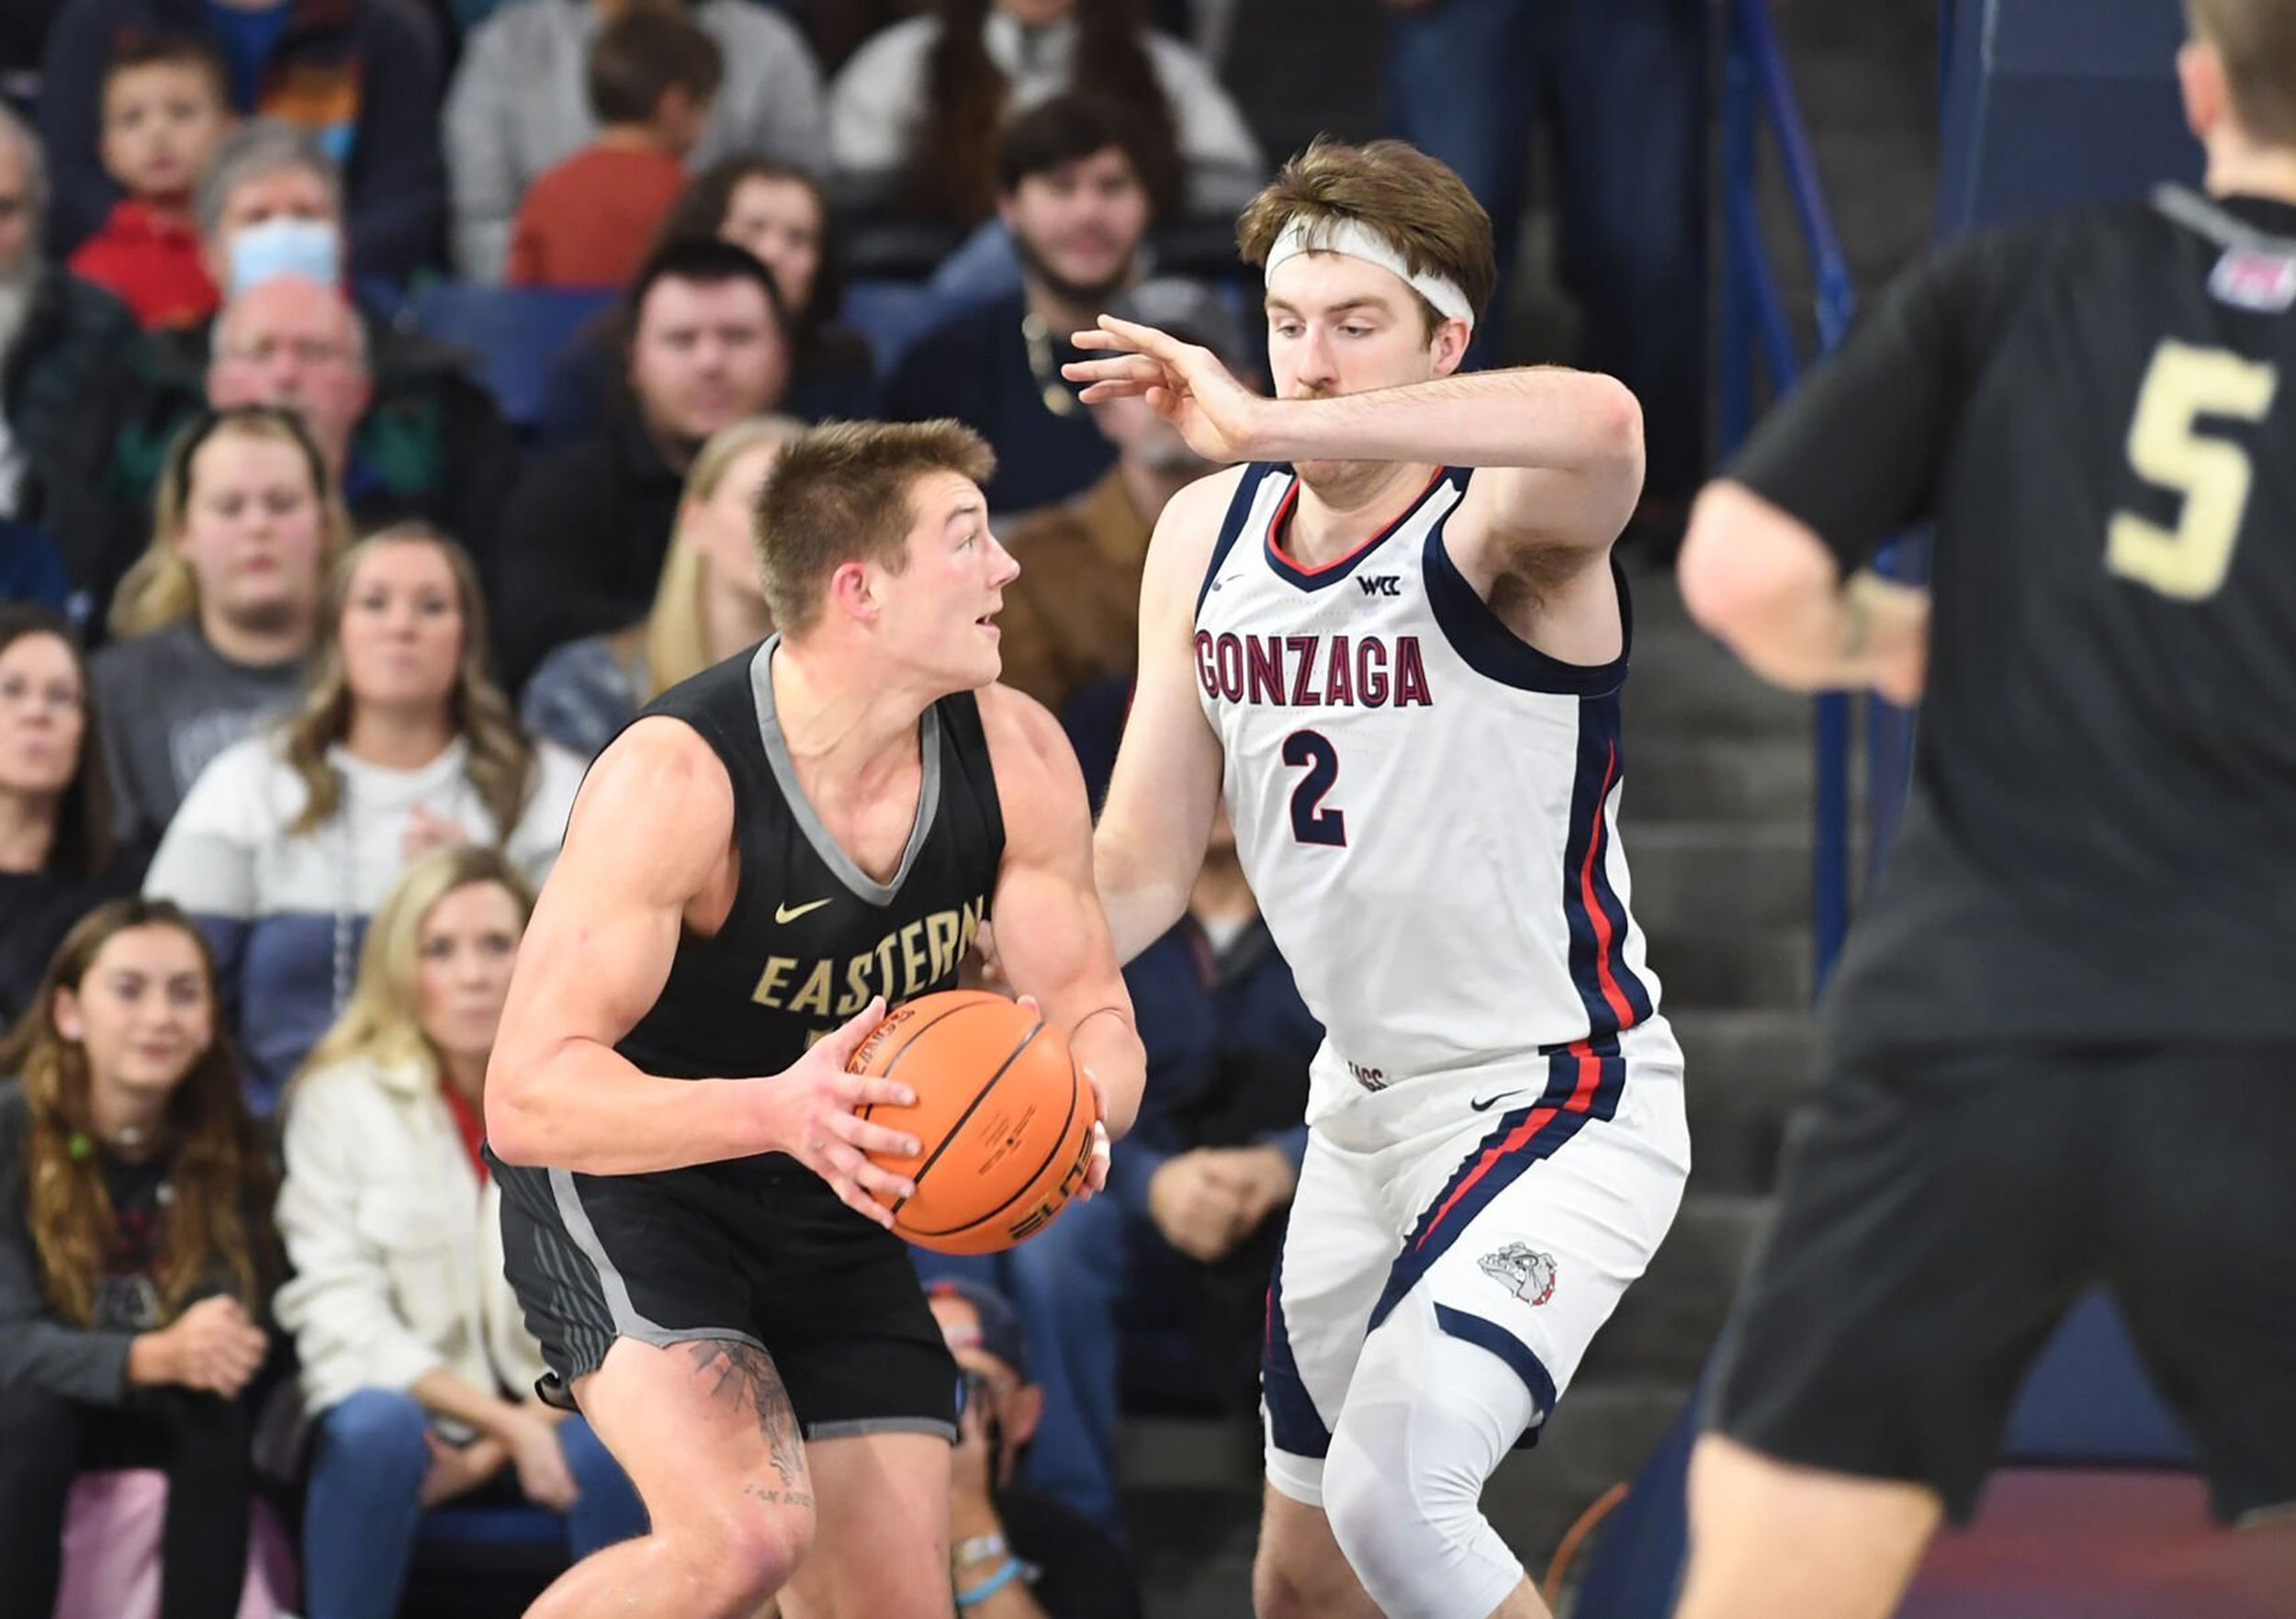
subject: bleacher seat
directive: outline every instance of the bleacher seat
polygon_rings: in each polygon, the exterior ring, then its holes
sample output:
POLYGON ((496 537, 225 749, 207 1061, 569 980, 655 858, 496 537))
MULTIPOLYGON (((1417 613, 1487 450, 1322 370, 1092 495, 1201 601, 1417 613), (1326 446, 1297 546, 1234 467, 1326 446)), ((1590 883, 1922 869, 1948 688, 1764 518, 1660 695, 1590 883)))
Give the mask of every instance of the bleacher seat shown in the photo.
POLYGON ((858 279, 847 285, 839 312, 840 321, 869 343, 879 377, 889 377, 907 346, 947 314, 962 306, 936 296, 921 282, 893 279, 858 279))
POLYGON ((490 390, 505 420, 521 431, 531 429, 540 419, 554 361, 582 326, 617 297, 613 291, 496 287, 440 279, 420 287, 409 300, 406 317, 416 332, 469 354, 475 377, 490 390))

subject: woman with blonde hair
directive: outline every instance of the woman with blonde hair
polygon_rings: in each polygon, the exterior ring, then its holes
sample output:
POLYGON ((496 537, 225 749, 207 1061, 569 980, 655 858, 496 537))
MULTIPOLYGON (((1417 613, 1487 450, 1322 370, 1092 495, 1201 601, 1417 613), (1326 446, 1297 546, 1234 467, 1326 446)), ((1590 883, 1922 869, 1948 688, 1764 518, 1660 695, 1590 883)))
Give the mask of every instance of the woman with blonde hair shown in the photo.
POLYGON ((757 495, 782 449, 805 427, 791 416, 760 416, 734 422, 711 437, 696 455, 686 478, 673 536, 648 618, 627 629, 570 642, 546 657, 525 687, 521 712, 529 731, 593 759, 646 703, 666 689, 765 638, 774 627, 765 602, 755 548, 754 516, 757 495))
POLYGON ((113 643, 96 656, 92 669, 123 833, 135 837, 158 837, 208 761, 295 703, 317 638, 321 579, 349 541, 349 523, 322 455, 295 414, 268 405, 200 412, 172 441, 155 492, 152 537, 113 598, 108 623, 113 643))
POLYGON ((280 1268, 271 1224, 269 1158, 242 1100, 239 1072, 218 1023, 213 965, 200 935, 174 905, 129 897, 97 906, 65 937, 31 1009, 0 1054, 0 1587, 10 1613, 50 1613, 61 1581, 61 1538, 72 1481, 81 1470, 156 1467, 168 1480, 162 1552, 161 1619, 225 1619, 238 1611, 246 1573, 254 1484, 250 1392, 271 1352, 264 1320, 280 1268))
POLYGON ((321 604, 318 657, 301 708, 279 727, 231 747, 200 775, 154 855, 145 892, 175 899, 201 923, 222 962, 226 1008, 248 1058, 250 1101, 268 1114, 285 1081, 349 999, 365 924, 409 861, 433 847, 464 842, 498 845, 536 882, 554 861, 582 766, 556 745, 530 742, 487 671, 485 608, 474 568, 457 545, 424 524, 395 524, 354 545, 331 572, 321 604))
POLYGON ((580 1416, 566 1417, 530 1396, 545 1366, 503 1275, 498 1193, 480 1152, 485 1072, 533 893, 520 871, 497 849, 467 846, 433 851, 411 865, 378 909, 363 950, 355 992, 291 1086, 285 1107, 287 1175, 276 1214, 296 1273, 278 1297, 280 1322, 294 1333, 316 1439, 304 1525, 305 1610, 310 1619, 387 1619, 397 1611, 422 1514, 429 1507, 474 1493, 530 1501, 566 1513, 572 1556, 645 1532, 646 1517, 627 1481, 580 1416))

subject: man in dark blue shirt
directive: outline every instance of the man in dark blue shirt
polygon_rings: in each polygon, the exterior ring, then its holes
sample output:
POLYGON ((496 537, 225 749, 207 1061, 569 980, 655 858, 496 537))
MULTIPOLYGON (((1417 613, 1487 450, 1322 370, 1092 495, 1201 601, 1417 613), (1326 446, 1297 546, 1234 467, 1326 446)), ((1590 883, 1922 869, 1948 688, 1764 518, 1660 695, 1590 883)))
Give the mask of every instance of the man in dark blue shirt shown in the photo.
POLYGON ((906 352, 886 390, 886 416, 905 422, 954 417, 985 436, 997 454, 997 471, 985 491, 995 514, 1007 516, 1068 499, 1092 485, 1113 463, 1115 453, 1061 373, 1063 363, 1084 357, 1067 343, 1072 332, 1095 326, 1109 298, 1139 277, 1151 210, 1135 135, 1120 112, 1075 96, 1053 96, 1016 119, 999 143, 999 209, 1023 268, 1024 288, 960 310, 918 339, 906 352))

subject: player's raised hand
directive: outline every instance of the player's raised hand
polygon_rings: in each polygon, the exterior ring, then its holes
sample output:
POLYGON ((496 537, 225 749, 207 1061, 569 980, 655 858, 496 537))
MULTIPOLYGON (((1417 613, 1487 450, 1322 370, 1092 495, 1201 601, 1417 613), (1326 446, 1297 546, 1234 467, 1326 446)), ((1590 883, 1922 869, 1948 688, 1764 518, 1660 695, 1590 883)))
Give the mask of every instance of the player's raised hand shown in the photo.
POLYGON ((863 1120, 855 1110, 867 1104, 912 1105, 916 1097, 908 1085, 850 1074, 845 1067, 861 1042, 884 1018, 886 1006, 880 997, 838 1029, 822 1039, 782 1074, 748 1082, 755 1087, 767 1141, 820 1175, 850 1208, 890 1230, 893 1216, 872 1194, 905 1198, 915 1194, 914 1183, 881 1168, 865 1155, 871 1152, 915 1155, 920 1143, 904 1132, 863 1120))
POLYGON ((1087 403, 1129 397, 1142 397, 1158 414, 1177 428, 1190 446, 1208 460, 1226 464, 1253 459, 1253 443, 1269 401, 1241 384, 1209 349, 1185 343, 1160 330, 1103 313, 1097 329, 1075 332, 1072 340, 1079 349, 1107 352, 1110 357, 1066 363, 1062 369, 1068 380, 1086 384, 1079 397, 1087 403))

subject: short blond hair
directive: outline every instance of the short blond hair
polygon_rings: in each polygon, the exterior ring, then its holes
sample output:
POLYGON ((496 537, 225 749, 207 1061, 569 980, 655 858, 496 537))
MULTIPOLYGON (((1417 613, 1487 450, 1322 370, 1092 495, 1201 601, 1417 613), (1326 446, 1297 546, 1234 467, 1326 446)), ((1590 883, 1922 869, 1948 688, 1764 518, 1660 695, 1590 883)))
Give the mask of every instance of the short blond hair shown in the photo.
MULTIPOLYGON (((641 704, 711 665, 703 598, 710 586, 709 570, 693 546, 674 534, 658 579, 653 606, 642 627, 643 658, 639 661, 636 696, 641 704)), ((757 447, 786 444, 806 432, 805 423, 789 416, 769 415, 740 419, 715 433, 696 454, 687 474, 678 512, 681 530, 689 505, 710 501, 737 461, 757 447)))
POLYGON ((2256 140, 2276 146, 2296 146, 2296 6, 2284 0, 2186 0, 2187 17, 2193 35, 2214 49, 2223 63, 2235 117, 2244 130, 2256 140))
MULTIPOLYGON (((1479 322, 1498 281, 1491 218, 1459 176, 1446 164, 1401 141, 1379 140, 1357 147, 1321 137, 1285 164, 1276 179, 1244 210, 1238 224, 1238 245, 1244 261, 1263 269, 1279 237, 1296 219, 1311 225, 1352 219, 1387 238, 1414 275, 1437 275, 1460 287, 1479 322)), ((1430 339, 1446 318, 1414 290, 1430 339)))
POLYGON ((815 427, 789 443, 765 482, 757 507, 757 540, 764 594, 776 624, 786 635, 803 634, 818 618, 825 585, 837 568, 849 561, 870 561, 897 574, 906 566, 906 539, 917 520, 911 491, 919 477, 946 470, 984 485, 995 472, 996 455, 977 432, 945 418, 918 423, 832 422, 815 427))

